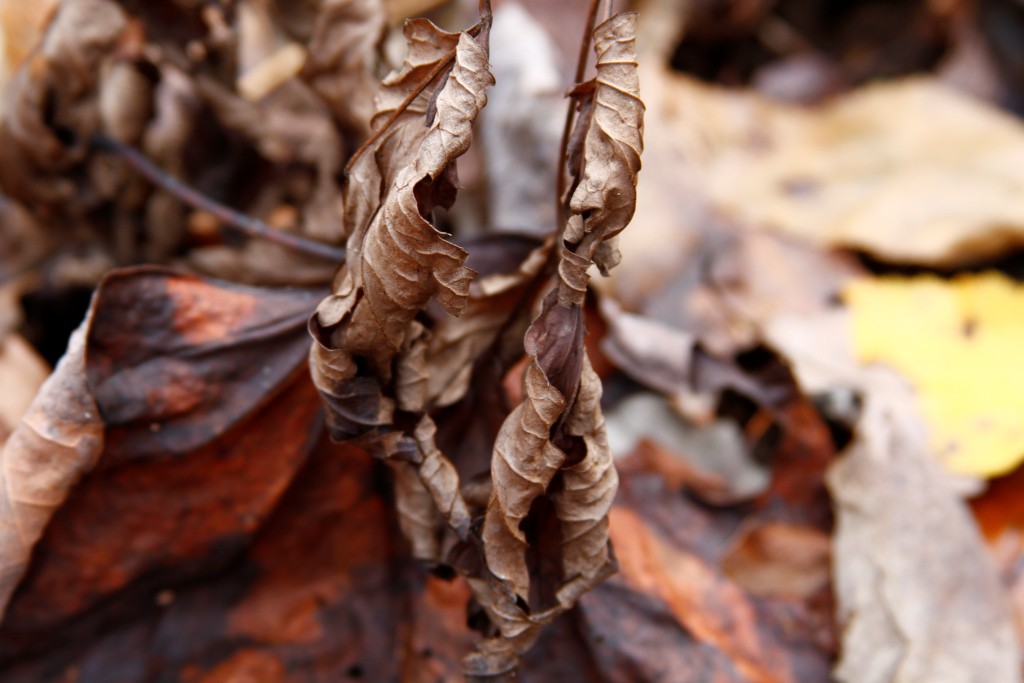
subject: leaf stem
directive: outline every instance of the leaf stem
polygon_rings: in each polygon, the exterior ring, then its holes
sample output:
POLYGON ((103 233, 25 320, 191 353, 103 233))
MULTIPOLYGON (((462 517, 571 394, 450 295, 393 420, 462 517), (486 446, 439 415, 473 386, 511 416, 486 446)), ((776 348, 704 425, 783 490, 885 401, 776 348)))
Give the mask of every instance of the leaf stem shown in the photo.
POLYGON ((168 174, 140 151, 131 146, 105 135, 97 134, 92 139, 92 143, 96 148, 116 154, 128 165, 154 184, 191 207, 208 212, 222 223, 252 238, 264 239, 278 245, 304 254, 339 263, 345 260, 346 252, 344 248, 309 239, 296 234, 276 229, 259 220, 246 215, 208 197, 192 187, 168 174))

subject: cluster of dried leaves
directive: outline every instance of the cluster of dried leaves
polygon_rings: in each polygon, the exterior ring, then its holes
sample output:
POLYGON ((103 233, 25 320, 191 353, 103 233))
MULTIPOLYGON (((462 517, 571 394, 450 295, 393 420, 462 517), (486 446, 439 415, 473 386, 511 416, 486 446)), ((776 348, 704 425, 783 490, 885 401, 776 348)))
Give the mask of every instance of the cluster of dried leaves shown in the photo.
POLYGON ((1024 620, 1024 512, 1019 501, 1023 392, 1004 378, 1020 366, 1024 293, 1013 254, 1024 226, 1017 199, 1024 125, 984 100, 1014 107, 1005 31, 1024 33, 1012 1, 637 0, 635 12, 612 14, 608 2, 484 2, 479 8, 428 0, 0 0, 0 676, 5 681, 1019 681, 1024 620))
MULTIPOLYGON (((151 191, 101 151, 119 152, 130 165, 138 155, 124 144, 138 144, 167 169, 181 171, 202 118, 183 115, 182 108, 205 106, 232 135, 242 134, 270 163, 306 165, 298 229, 304 237, 344 243, 345 260, 308 324, 314 340, 305 373, 305 325, 317 291, 255 289, 155 269, 117 270, 102 279, 84 323, 3 450, 2 602, 22 586, 5 622, 16 632, 35 614, 51 624, 90 611, 129 585, 170 568, 187 577, 187 557, 231 556, 264 524, 317 440, 316 403, 306 388, 309 375, 324 400, 330 436, 385 461, 392 473, 398 520, 415 556, 442 574, 455 569, 469 583, 486 638, 464 665, 468 675, 489 678, 510 676, 542 628, 613 571, 607 517, 618 484, 599 406, 601 384, 584 350, 584 305, 591 263, 605 272, 619 260, 613 243, 633 215, 643 129, 635 50, 636 14, 617 14, 592 29, 597 75, 573 91, 577 114, 566 154, 571 184, 565 196, 566 224, 556 235, 524 252, 513 237, 480 242, 498 261, 480 276, 466 264, 471 254, 436 227, 437 210, 451 208, 458 188, 457 159, 467 151, 493 79, 488 66, 489 5, 480 24, 460 33, 447 33, 425 19, 406 22, 407 55, 401 68, 378 82, 374 77, 386 11, 380 2, 316 3, 303 18, 289 5, 263 7, 289 31, 304 37, 309 56, 288 87, 289 107, 245 100, 253 78, 228 89, 219 76, 238 39, 220 5, 163 7, 200 37, 154 29, 160 13, 154 6, 133 13, 108 0, 72 0, 59 5, 39 47, 14 76, 2 134, 9 151, 0 162, 5 190, 43 216, 50 209, 76 227, 95 228, 116 208, 111 258, 165 260, 185 222, 179 210, 154 221, 168 201, 188 196, 172 183, 151 191), (528 355, 522 402, 510 413, 499 398, 491 418, 501 429, 455 451, 438 447, 462 430, 481 393, 492 392, 524 352, 528 355), (74 567, 74 576, 57 594, 43 589, 45 606, 24 607, 34 590, 74 567), (218 492, 183 491, 200 471, 202 479, 236 479, 218 492), (347 161, 343 192, 336 188, 346 138, 363 142, 347 161), (94 539, 78 534, 94 524, 104 528, 94 539), (113 501, 98 508, 88 502, 95 495, 113 501)), ((283 250, 261 260, 257 244, 190 251, 192 265, 264 284, 270 268, 303 269, 283 250)), ((144 158, 135 168, 156 181, 144 158)))

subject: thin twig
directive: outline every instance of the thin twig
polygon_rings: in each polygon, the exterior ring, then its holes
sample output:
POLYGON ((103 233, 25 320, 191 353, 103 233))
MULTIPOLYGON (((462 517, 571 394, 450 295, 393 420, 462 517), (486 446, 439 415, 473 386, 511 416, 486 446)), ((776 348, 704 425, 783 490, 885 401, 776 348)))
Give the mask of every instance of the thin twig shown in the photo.
POLYGON ((250 237, 267 240, 283 247, 308 255, 339 263, 344 261, 346 253, 344 248, 309 239, 296 234, 276 229, 259 220, 246 215, 208 197, 189 185, 169 175, 137 149, 105 135, 96 134, 92 141, 96 148, 116 154, 127 164, 151 182, 191 207, 208 212, 225 225, 235 229, 250 237))
MULTIPOLYGON (((558 159, 557 186, 556 195, 558 223, 561 227, 565 220, 563 198, 566 189, 565 182, 565 168, 569 141, 575 117, 576 104, 574 99, 570 97, 561 141, 558 159)), ((573 86, 574 90, 582 81, 585 74, 589 56, 589 52, 596 19, 601 0, 591 0, 583 34, 573 86)))

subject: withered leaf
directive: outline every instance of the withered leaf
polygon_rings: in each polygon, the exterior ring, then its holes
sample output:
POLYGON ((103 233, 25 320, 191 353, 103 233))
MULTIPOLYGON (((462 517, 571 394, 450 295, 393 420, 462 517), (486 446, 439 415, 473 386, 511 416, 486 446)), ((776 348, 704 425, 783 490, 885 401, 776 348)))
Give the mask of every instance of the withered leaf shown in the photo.
MULTIPOLYGON (((223 552, 244 542, 273 506, 311 446, 309 433, 319 402, 302 369, 308 343, 302 329, 319 293, 308 291, 268 291, 208 281, 155 268, 138 268, 114 272, 100 284, 88 317, 65 358, 18 429, 5 446, 2 469, 7 499, 0 516, 6 538, 0 558, 13 582, 19 579, 29 551, 49 522, 23 589, 32 596, 14 600, 7 621, 28 630, 58 623, 119 590, 134 577, 201 558, 217 545, 223 552), (91 468, 92 472, 71 491, 72 485, 91 468)), ((14 585, 5 586, 4 602, 14 585)))
POLYGON ((55 511, 64 501, 77 480, 95 465, 103 449, 103 426, 97 406, 86 385, 85 370, 85 341, 88 319, 71 338, 67 353, 43 385, 28 411, 0 450, 0 617, 27 568, 32 549, 55 511))
MULTIPOLYGON (((414 22, 406 28, 411 47, 403 71, 385 83, 380 111, 397 108, 395 100, 402 91, 413 92, 417 76, 421 82, 430 75, 430 65, 444 61, 436 42, 453 43, 451 72, 434 95, 435 112, 429 126, 423 127, 427 109, 406 109, 401 115, 406 119, 386 130, 406 128, 419 119, 418 143, 407 165, 396 165, 394 157, 382 168, 368 162, 359 167, 371 176, 349 175, 350 188, 388 185, 382 203, 368 193, 346 197, 353 207, 346 219, 370 222, 349 225, 348 258, 335 280, 334 294, 323 301, 309 325, 315 339, 310 357, 313 377, 329 408, 328 417, 335 438, 349 438, 391 425, 396 398, 405 409, 420 410, 426 398, 421 392, 415 401, 410 392, 423 390, 423 344, 416 342, 427 333, 413 320, 434 296, 449 311, 456 314, 464 308, 472 272, 464 266, 466 252, 444 239, 428 220, 435 204, 446 201, 452 162, 470 146, 473 121, 486 102, 485 89, 494 82, 487 68, 487 52, 467 34, 444 34, 426 22, 414 22), (393 390, 388 386, 394 378, 399 386, 393 390)), ((395 436, 389 449, 398 448, 395 436)))
POLYGON ((592 100, 583 101, 570 156, 575 178, 559 257, 557 285, 545 299, 541 313, 526 332, 525 345, 529 360, 523 377, 525 399, 508 417, 496 438, 491 471, 493 486, 482 533, 488 575, 470 580, 479 601, 501 634, 483 643, 477 654, 467 658, 467 672, 480 677, 502 675, 514 667, 518 655, 534 642, 542 625, 570 606, 614 570, 608 535, 608 515, 618 482, 600 408, 601 382, 591 366, 583 344, 584 329, 582 308, 589 278, 586 271, 596 258, 604 270, 615 265, 605 244, 626 226, 632 214, 641 147, 643 105, 639 98, 635 48, 636 14, 624 13, 611 18, 593 30, 598 74, 592 100), (524 524, 532 517, 534 526, 556 528, 555 540, 535 541, 542 562, 554 563, 555 570, 532 567, 527 556, 531 543, 524 524), (557 574, 553 588, 538 580, 544 574, 557 574), (550 508, 536 505, 543 499, 550 500, 550 508))
POLYGON ((584 101, 581 116, 573 138, 575 145, 570 148, 570 159, 579 158, 582 162, 569 203, 570 212, 582 220, 570 220, 564 237, 568 242, 579 243, 587 233, 600 235, 593 245, 605 244, 593 258, 604 274, 618 262, 617 250, 608 242, 627 226, 635 211, 637 178, 641 163, 644 103, 640 100, 635 45, 636 13, 621 13, 602 24, 594 30, 594 46, 597 57, 597 74, 591 102, 584 101))
POLYGON ((953 491, 948 476, 929 456, 925 434, 915 415, 875 396, 869 397, 860 426, 858 442, 830 470, 827 481, 838 511, 834 543, 834 572, 839 620, 843 628, 842 656, 835 671, 836 680, 852 683, 908 683, 912 681, 961 682, 1020 681, 1020 651, 1007 598, 968 511, 953 491))
MULTIPOLYGON (((320 0, 307 47, 308 55, 300 74, 330 107, 336 118, 351 129, 365 134, 372 111, 374 97, 379 87, 375 72, 378 48, 386 28, 386 14, 382 0, 320 0)), ((290 2, 276 2, 277 6, 299 4, 290 2)))
POLYGON ((110 55, 127 24, 126 16, 118 4, 109 0, 79 0, 62 3, 37 50, 25 62, 12 79, 5 96, 12 105, 6 108, 0 130, 0 180, 7 194, 29 202, 54 204, 72 199, 73 184, 61 174, 83 157, 89 138, 100 122, 99 103, 95 88, 101 73, 100 64, 110 55))
POLYGON ((144 457, 153 453, 184 454, 225 433, 243 417, 271 399, 276 391, 299 372, 308 352, 302 328, 320 293, 314 290, 266 290, 213 281, 156 268, 145 267, 114 272, 101 283, 87 335, 89 388, 101 411, 110 444, 120 458, 144 457))
MULTIPOLYGON (((448 312, 459 313, 464 308, 472 273, 464 267, 466 252, 445 240, 427 220, 434 207, 445 202, 444 185, 451 182, 446 172, 453 160, 467 150, 472 136, 472 123, 486 102, 485 89, 494 83, 488 70, 486 51, 473 39, 462 33, 456 48, 454 63, 446 83, 437 95, 435 120, 420 144, 419 151, 412 164, 399 171, 380 209, 356 247, 350 239, 350 258, 358 258, 355 277, 362 280, 370 314, 383 334, 383 341, 397 348, 403 336, 405 326, 433 295, 448 312)), ((352 317, 360 316, 358 306, 352 317)))
POLYGON ((349 162, 344 193, 345 227, 348 232, 365 229, 380 206, 384 196, 394 182, 399 171, 410 165, 418 152, 420 144, 430 129, 426 122, 428 107, 436 92, 447 83, 438 76, 425 83, 432 73, 441 70, 443 63, 457 47, 460 34, 443 31, 427 20, 417 19, 406 23, 404 29, 407 46, 407 53, 401 69, 387 76, 381 84, 375 104, 376 110, 370 121, 370 128, 379 138, 373 149, 349 162), (413 99, 402 112, 399 108, 421 87, 423 91, 413 99))
POLYGON ((373 125, 375 133, 365 154, 350 164, 346 198, 347 260, 335 278, 333 294, 324 300, 309 325, 314 338, 310 358, 313 378, 324 397, 333 438, 356 438, 376 456, 391 459, 397 479, 396 493, 402 527, 411 540, 416 556, 431 561, 440 561, 444 522, 464 541, 469 531, 470 515, 460 491, 459 474, 434 443, 435 424, 426 413, 446 387, 431 385, 428 357, 431 333, 423 313, 433 299, 450 315, 460 314, 467 305, 473 271, 464 266, 468 255, 432 225, 434 207, 450 207, 456 191, 455 160, 469 148, 474 121, 487 101, 485 90, 495 82, 488 69, 486 49, 467 33, 448 35, 424 20, 406 25, 409 52, 402 70, 384 80, 373 125))
MULTIPOLYGON (((445 172, 451 163, 469 147, 473 121, 486 102, 485 90, 492 82, 484 49, 465 33, 459 36, 451 73, 436 97, 436 114, 408 164, 396 163, 393 181, 386 172, 379 176, 389 184, 379 210, 372 204, 356 217, 373 216, 368 224, 352 224, 348 245, 348 262, 339 274, 334 294, 322 303, 315 322, 322 327, 333 327, 347 317, 349 323, 343 346, 352 352, 381 356, 382 346, 398 351, 405 336, 405 327, 434 295, 446 309, 457 313, 464 307, 472 272, 463 266, 467 253, 449 242, 428 221, 431 211, 445 195, 439 188, 450 181, 445 172)), ((365 179, 350 176, 350 185, 363 184, 365 179)), ((420 67, 407 61, 407 71, 416 72, 420 67)), ((414 42, 409 55, 418 54, 414 42)))

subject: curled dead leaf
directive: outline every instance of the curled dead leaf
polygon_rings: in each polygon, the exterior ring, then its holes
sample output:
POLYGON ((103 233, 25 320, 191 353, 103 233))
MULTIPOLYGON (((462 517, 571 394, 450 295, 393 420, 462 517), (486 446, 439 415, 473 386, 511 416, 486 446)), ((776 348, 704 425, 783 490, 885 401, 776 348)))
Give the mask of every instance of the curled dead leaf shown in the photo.
POLYGON ((598 72, 592 94, 583 96, 569 155, 574 180, 568 204, 569 216, 558 255, 557 287, 545 298, 541 312, 526 332, 525 347, 529 360, 523 378, 524 400, 507 418, 496 439, 491 470, 493 490, 482 528, 486 575, 469 580, 477 598, 501 635, 484 642, 467 660, 467 672, 476 677, 499 676, 514 668, 518 655, 533 644, 541 626, 565 610, 614 570, 608 535, 608 515, 618 482, 600 408, 601 381, 591 367, 584 345, 583 304, 589 278, 586 269, 596 261, 605 271, 616 263, 608 244, 627 225, 635 207, 635 188, 642 142, 643 105, 639 98, 635 48, 636 14, 623 12, 593 29, 598 72), (532 567, 529 558, 531 547, 542 560, 532 567))
POLYGON ((67 353, 43 385, 28 411, 0 450, 0 616, 2 616, 13 592, 27 569, 32 549, 55 511, 64 501, 79 478, 95 466, 104 446, 103 424, 98 407, 87 387, 85 371, 85 341, 89 320, 71 338, 67 353))

